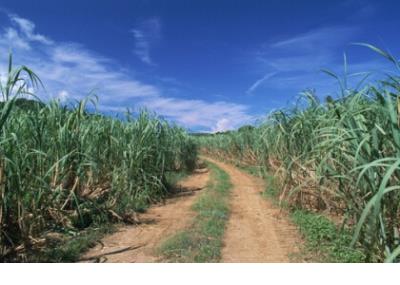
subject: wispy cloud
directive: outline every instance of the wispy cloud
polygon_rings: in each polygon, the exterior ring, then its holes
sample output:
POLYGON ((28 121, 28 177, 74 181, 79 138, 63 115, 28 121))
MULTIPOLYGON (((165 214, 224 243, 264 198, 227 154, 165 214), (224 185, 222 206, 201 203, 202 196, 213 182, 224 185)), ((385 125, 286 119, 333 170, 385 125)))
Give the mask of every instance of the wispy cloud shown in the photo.
POLYGON ((378 13, 380 4, 378 1, 362 0, 364 1, 356 0, 348 0, 342 2, 341 5, 344 9, 353 11, 352 15, 350 20, 355 21, 365 20, 374 16, 378 13))
MULTIPOLYGON (((120 67, 118 63, 111 59, 98 54, 77 43, 63 43, 57 42, 46 36, 36 33, 34 24, 30 21, 10 14, 10 26, 0 31, 0 54, 7 55, 8 51, 12 48, 15 64, 23 64, 28 66, 36 72, 44 83, 46 90, 37 94, 44 100, 56 98, 65 103, 84 98, 93 90, 99 98, 99 104, 98 109, 107 112, 122 112, 129 108, 133 110, 140 108, 147 108, 166 118, 181 124, 190 129, 205 129, 209 131, 219 131, 237 127, 253 119, 248 113, 248 106, 221 101, 215 102, 177 98, 172 95, 166 96, 164 90, 165 82, 156 85, 139 80, 130 72, 120 67)), ((5 74, 7 57, 0 57, 0 75, 5 74)), ((157 33, 156 22, 145 24, 154 29, 153 37, 157 33)))
POLYGON ((2 39, 0 39, 3 43, 3 44, 7 44, 7 42, 9 46, 12 47, 19 49, 29 50, 31 48, 29 44, 26 40, 22 39, 16 30, 10 27, 6 28, 3 35, 2 34, 2 39))
POLYGON ((51 40, 44 36, 40 34, 38 34, 34 32, 35 28, 35 24, 31 21, 24 18, 22 18, 16 15, 10 15, 11 21, 17 25, 18 25, 21 32, 25 35, 28 40, 32 41, 36 41, 45 44, 49 45, 53 43, 51 40))
POLYGON ((247 91, 247 92, 245 93, 250 94, 253 92, 261 85, 266 81, 268 80, 277 74, 277 72, 272 72, 268 73, 261 78, 259 79, 252 85, 250 87, 247 91))
POLYGON ((336 26, 332 27, 324 27, 316 29, 284 39, 274 42, 269 45, 272 48, 286 48, 293 49, 295 48, 299 51, 304 51, 306 50, 311 51, 318 52, 321 48, 325 50, 343 44, 343 41, 347 40, 356 33, 358 29, 354 27, 347 27, 336 26))
MULTIPOLYGON (((321 69, 326 68, 333 70, 341 75, 343 70, 343 52, 349 49, 349 43, 359 41, 360 30, 355 26, 347 25, 349 26, 332 26, 313 29, 309 31, 273 41, 266 42, 253 55, 261 74, 266 74, 250 86, 246 93, 254 93, 269 90, 270 92, 275 90, 286 91, 294 96, 299 92, 308 88, 315 88, 319 94, 323 96, 332 91, 337 90, 335 81, 331 78, 321 72, 321 69), (272 75, 274 80, 268 80, 272 75)), ((366 72, 387 67, 385 63, 378 60, 368 61, 361 63, 354 64, 350 57, 348 64, 350 72, 366 72)), ((355 78, 354 82, 358 82, 355 78)))
POLYGON ((355 39, 358 32, 357 27, 350 27, 335 26, 331 27, 324 27, 311 30, 307 32, 273 42, 265 44, 258 54, 260 62, 264 62, 266 69, 282 72, 291 72, 295 71, 304 72, 317 72, 322 68, 335 62, 341 58, 341 52, 337 51, 344 51, 350 42, 355 39))
POLYGON ((248 114, 248 107, 243 105, 231 103, 223 101, 213 102, 206 102, 202 100, 187 100, 172 98, 148 98, 145 103, 150 109, 155 110, 159 113, 171 118, 178 123, 188 126, 192 126, 195 125, 203 128, 207 128, 212 131, 222 131, 235 128, 241 125, 252 122, 255 118, 248 114))
POLYGON ((140 22, 140 24, 132 30, 133 35, 135 40, 135 47, 134 52, 139 58, 143 62, 150 65, 154 65, 155 64, 152 59, 150 55, 150 50, 152 45, 156 43, 161 37, 161 22, 159 18, 151 18, 140 22))

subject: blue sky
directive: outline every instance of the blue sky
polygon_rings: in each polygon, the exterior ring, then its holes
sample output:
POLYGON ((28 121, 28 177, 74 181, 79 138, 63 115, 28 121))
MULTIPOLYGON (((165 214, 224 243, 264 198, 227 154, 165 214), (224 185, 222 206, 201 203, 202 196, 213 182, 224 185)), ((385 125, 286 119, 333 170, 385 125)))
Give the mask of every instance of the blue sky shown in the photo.
POLYGON ((379 74, 393 69, 386 61, 367 49, 349 44, 353 42, 367 42, 388 50, 395 55, 400 55, 400 40, 398 36, 400 1, 361 1, 354 0, 332 1, 284 1, 233 1, 138 1, 119 0, 107 1, 43 1, 20 0, 0 2, 0 70, 3 75, 8 52, 11 47, 16 62, 30 67, 40 76, 47 90, 39 92, 44 99, 58 98, 65 103, 86 97, 93 89, 99 98, 99 110, 107 114, 122 112, 128 108, 135 110, 145 107, 193 131, 222 131, 255 121, 274 109, 287 106, 293 103, 300 92, 307 88, 315 88, 319 97, 333 95, 338 89, 334 80, 321 72, 321 68, 327 68, 341 74, 343 70, 343 52, 348 56, 349 72, 373 72, 379 74))

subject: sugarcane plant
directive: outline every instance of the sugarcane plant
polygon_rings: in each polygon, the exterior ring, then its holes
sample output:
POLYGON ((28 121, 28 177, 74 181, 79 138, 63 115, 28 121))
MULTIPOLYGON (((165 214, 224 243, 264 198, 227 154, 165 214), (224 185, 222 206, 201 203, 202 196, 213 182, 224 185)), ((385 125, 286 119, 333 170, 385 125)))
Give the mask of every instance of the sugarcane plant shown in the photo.
MULTIPOLYGON (((366 82, 368 74, 364 74, 361 82, 354 87, 350 87, 346 78, 342 79, 331 71, 323 71, 338 80, 340 88, 338 96, 328 97, 323 103, 313 90, 307 90, 301 94, 295 107, 277 110, 267 116, 263 123, 256 127, 207 136, 198 136, 197 140, 203 152, 213 154, 229 160, 239 160, 246 164, 251 163, 261 166, 264 172, 274 172, 281 182, 280 199, 290 203, 293 207, 324 211, 343 217, 343 226, 349 227, 354 233, 351 245, 360 247, 365 251, 366 261, 398 261, 400 252, 400 94, 399 61, 388 52, 367 44, 358 44, 374 50, 394 64, 395 72, 387 75, 385 79, 374 82, 366 82)), ((345 76, 352 76, 347 74, 347 61, 345 57, 345 76)))
POLYGON ((193 168, 196 158, 196 146, 183 128, 173 125, 151 113, 144 110, 136 114, 127 113, 125 118, 119 119, 99 114, 93 106, 99 103, 94 95, 69 105, 62 105, 60 101, 40 102, 34 93, 42 85, 38 76, 27 67, 13 67, 11 55, 5 82, 0 83, 3 97, 0 108, 0 261, 16 261, 29 260, 29 252, 36 252, 48 247, 51 234, 55 233, 72 236, 91 226, 112 222, 130 222, 134 212, 146 208, 149 204, 163 199, 169 192, 166 176, 169 173, 193 168))

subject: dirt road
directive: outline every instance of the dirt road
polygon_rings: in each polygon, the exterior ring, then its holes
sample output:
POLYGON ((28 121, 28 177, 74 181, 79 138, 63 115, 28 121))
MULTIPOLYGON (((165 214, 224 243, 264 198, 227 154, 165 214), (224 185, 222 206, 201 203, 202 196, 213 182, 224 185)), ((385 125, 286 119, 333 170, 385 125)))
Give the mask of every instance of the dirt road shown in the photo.
POLYGON ((207 159, 217 165, 229 174, 233 185, 231 202, 230 206, 231 212, 230 218, 225 232, 224 245, 222 252, 222 262, 291 262, 289 256, 298 251, 298 246, 301 242, 295 226, 289 223, 285 213, 261 196, 265 188, 264 184, 262 180, 247 174, 243 172, 231 165, 208 158, 207 159))
MULTIPOLYGON (((230 205, 231 213, 224 236, 221 262, 284 262, 297 261, 289 257, 298 251, 301 243, 297 229, 289 222, 285 213, 261 196, 265 188, 263 180, 252 176, 241 171, 234 166, 217 161, 210 158, 205 158, 217 165, 229 174, 233 186, 230 205)), ((180 230, 189 226, 195 214, 191 209, 193 202, 201 191, 193 191, 193 195, 184 195, 172 199, 168 199, 166 205, 153 206, 145 213, 140 215, 141 224, 122 228, 113 234, 103 239, 99 245, 92 249, 81 258, 86 260, 101 262, 161 262, 161 258, 156 255, 156 250, 163 240, 171 236, 180 230)), ((204 188, 209 178, 209 173, 202 170, 180 183, 185 192, 204 188)))
POLYGON ((140 224, 126 227, 122 227, 116 232, 104 238, 101 243, 87 252, 82 258, 84 261, 101 262, 158 262, 159 258, 155 252, 157 247, 162 240, 182 229, 190 223, 193 218, 194 214, 191 209, 194 200, 201 191, 197 191, 205 187, 209 177, 208 169, 203 169, 197 171, 186 179, 182 181, 179 186, 183 189, 180 196, 166 200, 166 205, 159 205, 151 207, 147 212, 140 215, 139 218, 140 224))

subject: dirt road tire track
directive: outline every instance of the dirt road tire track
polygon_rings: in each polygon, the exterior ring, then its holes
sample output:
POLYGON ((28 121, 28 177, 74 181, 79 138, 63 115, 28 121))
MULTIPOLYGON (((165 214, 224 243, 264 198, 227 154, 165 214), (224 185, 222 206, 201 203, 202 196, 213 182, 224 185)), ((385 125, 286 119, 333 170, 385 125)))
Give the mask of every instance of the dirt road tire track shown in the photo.
POLYGON ((294 261, 289 257, 298 252, 301 242, 296 227, 288 221, 287 215, 269 201, 262 197, 261 194, 265 188, 263 180, 243 172, 231 165, 214 160, 210 158, 205 158, 214 163, 230 175, 233 186, 230 206, 231 212, 225 233, 224 243, 221 262, 287 262, 294 261))
MULTIPOLYGON (((296 227, 289 222, 287 215, 272 203, 261 196, 265 188, 263 180, 243 172, 231 165, 205 157, 229 174, 233 187, 231 196, 230 207, 231 212, 225 233, 221 262, 284 262, 297 261, 289 257, 297 253, 301 244, 301 239, 296 227)), ((101 262, 162 262, 161 258, 156 254, 156 250, 162 241, 188 226, 195 215, 191 208, 195 199, 203 191, 193 191, 193 195, 169 199, 165 205, 154 206, 139 217, 143 224, 119 228, 117 232, 104 238, 99 245, 90 250, 82 258, 86 260, 101 262)), ((197 190, 206 186, 210 174, 203 171, 189 177, 181 183, 182 188, 197 190)))
POLYGON ((196 172, 180 183, 180 187, 187 193, 192 191, 192 195, 179 195, 175 198, 167 199, 166 204, 152 206, 147 212, 140 215, 139 219, 141 223, 139 225, 123 226, 116 232, 102 239, 100 243, 82 256, 82 260, 92 262, 110 262, 117 263, 121 262, 126 263, 139 262, 137 263, 159 262, 160 258, 156 252, 158 245, 165 239, 187 226, 192 220, 194 214, 191 208, 194 201, 202 191, 197 191, 201 188, 204 188, 208 182, 209 176, 207 169, 203 169, 196 172))

